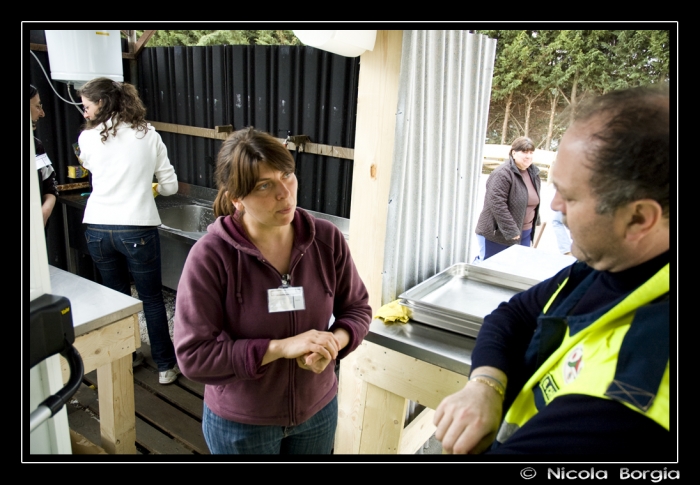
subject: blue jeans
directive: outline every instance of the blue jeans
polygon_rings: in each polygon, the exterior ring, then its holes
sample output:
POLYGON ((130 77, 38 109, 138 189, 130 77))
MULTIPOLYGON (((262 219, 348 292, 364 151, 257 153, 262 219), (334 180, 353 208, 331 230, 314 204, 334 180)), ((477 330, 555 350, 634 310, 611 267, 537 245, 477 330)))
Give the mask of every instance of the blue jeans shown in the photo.
POLYGON ((222 418, 211 411, 208 406, 204 404, 202 427, 206 442, 212 454, 330 454, 333 448, 338 416, 337 395, 332 401, 305 422, 295 426, 253 425, 239 423, 222 418))
POLYGON ((146 321, 152 357, 160 371, 172 369, 176 363, 175 351, 169 332, 169 328, 162 290, 159 234, 156 227, 150 226, 90 225, 85 232, 88 250, 101 276, 103 285, 127 295, 131 296, 131 277, 133 279, 139 298, 143 303, 143 309, 146 321))

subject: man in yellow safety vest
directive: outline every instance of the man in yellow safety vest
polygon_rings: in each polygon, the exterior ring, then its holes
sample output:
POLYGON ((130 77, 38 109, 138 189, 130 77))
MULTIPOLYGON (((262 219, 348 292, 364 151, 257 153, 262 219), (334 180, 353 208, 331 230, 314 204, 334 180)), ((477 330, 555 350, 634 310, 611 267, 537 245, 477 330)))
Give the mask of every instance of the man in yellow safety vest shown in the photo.
POLYGON ((551 175, 556 192, 550 208, 561 212, 572 237, 571 251, 578 261, 550 278, 505 302, 484 319, 472 356, 472 372, 464 389, 444 399, 435 412, 436 437, 447 453, 527 454, 532 455, 569 454, 594 456, 675 457, 676 447, 670 415, 672 405, 669 387, 670 347, 670 205, 669 201, 670 101, 668 90, 648 87, 611 92, 582 105, 561 141, 551 175))

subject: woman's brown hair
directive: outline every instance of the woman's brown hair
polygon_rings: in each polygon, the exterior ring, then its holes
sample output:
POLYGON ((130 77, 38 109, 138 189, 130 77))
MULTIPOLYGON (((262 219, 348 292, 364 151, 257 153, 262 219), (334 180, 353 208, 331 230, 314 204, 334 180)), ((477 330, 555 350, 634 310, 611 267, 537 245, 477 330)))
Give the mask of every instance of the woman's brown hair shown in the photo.
POLYGON ((256 130, 251 126, 234 132, 224 141, 218 153, 215 177, 218 193, 213 204, 213 209, 216 217, 234 214, 236 210, 231 200, 235 198, 240 199, 252 192, 259 177, 259 165, 265 163, 274 169, 285 172, 295 172, 295 163, 293 157, 285 146, 278 140, 268 133, 256 130))
POLYGON ((535 146, 533 142, 529 137, 522 136, 515 139, 512 144, 509 154, 512 158, 513 151, 535 151, 535 146))
POLYGON ((129 83, 114 81, 106 77, 99 77, 86 82, 78 91, 79 95, 86 98, 95 104, 102 103, 93 119, 86 122, 85 129, 89 129, 102 124, 101 137, 103 144, 107 139, 110 133, 106 123, 111 117, 112 123, 111 135, 115 136, 120 122, 131 124, 132 128, 145 134, 148 130, 147 124, 145 120, 146 110, 135 87, 129 83))

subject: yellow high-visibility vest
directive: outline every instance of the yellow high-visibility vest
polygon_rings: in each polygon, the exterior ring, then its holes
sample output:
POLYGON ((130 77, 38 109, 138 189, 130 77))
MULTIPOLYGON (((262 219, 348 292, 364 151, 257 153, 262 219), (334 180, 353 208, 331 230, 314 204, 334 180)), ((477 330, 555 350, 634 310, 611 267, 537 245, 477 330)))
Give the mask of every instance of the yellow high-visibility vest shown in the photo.
MULTIPOLYGON (((523 387, 508 411, 496 440, 503 443, 542 408, 560 396, 578 394, 619 401, 629 408, 650 418, 668 430, 670 417, 669 402, 669 305, 670 267, 667 263, 661 270, 617 304, 586 327, 572 335, 568 326, 562 343, 544 362, 523 387)), ((558 288, 543 310, 544 315, 567 282, 568 277, 558 288)))

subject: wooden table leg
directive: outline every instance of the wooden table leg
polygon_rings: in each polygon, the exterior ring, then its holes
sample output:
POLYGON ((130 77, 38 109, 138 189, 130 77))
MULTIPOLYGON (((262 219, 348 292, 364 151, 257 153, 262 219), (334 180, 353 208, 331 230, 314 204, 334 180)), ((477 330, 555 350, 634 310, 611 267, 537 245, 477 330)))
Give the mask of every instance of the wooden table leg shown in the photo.
MULTIPOLYGON (((126 454, 136 454, 134 384, 132 362, 132 353, 141 346, 139 326, 137 314, 133 314, 121 320, 77 337, 74 346, 82 357, 85 373, 97 370, 101 440, 101 447, 109 453, 126 454)), ((68 379, 70 373, 67 362, 61 357, 64 384, 68 379)))
POLYGON ((360 445, 360 454, 397 454, 399 451, 406 415, 408 400, 402 397, 368 383, 365 405, 365 415, 363 421, 363 430, 360 445))
POLYGON ((109 453, 124 454, 136 454, 135 412, 132 356, 129 354, 113 362, 97 367, 100 423, 102 444, 102 448, 109 453))
POLYGON ((463 388, 467 380, 466 376, 417 359, 365 340, 349 357, 341 361, 339 395, 339 417, 334 454, 415 454, 436 431, 433 424, 434 410, 445 397, 463 388), (419 403, 427 407, 406 426, 406 413, 409 401, 419 403))

